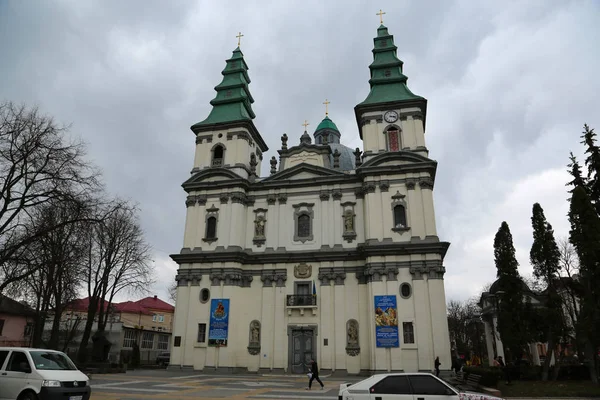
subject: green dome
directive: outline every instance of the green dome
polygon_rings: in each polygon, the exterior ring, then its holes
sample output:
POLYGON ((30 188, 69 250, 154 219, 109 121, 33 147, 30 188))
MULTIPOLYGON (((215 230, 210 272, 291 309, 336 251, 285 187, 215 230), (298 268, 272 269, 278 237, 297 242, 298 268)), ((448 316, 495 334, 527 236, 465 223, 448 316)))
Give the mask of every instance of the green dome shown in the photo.
POLYGON ((317 132, 324 129, 328 129, 333 130, 337 132, 339 132, 338 128, 337 127, 333 121, 327 116, 321 121, 321 122, 318 126, 315 132, 317 132))

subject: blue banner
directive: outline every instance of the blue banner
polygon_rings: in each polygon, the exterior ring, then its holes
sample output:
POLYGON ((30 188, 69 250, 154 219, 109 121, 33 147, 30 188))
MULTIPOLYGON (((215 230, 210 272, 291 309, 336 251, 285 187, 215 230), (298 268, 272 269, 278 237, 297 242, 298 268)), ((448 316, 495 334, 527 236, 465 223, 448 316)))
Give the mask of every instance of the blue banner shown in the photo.
POLYGON ((211 299, 210 318, 210 322, 208 340, 208 344, 212 346, 227 346, 228 334, 229 306, 229 299, 211 299))
POLYGON ((400 346, 397 314, 397 308, 396 295, 392 296, 374 296, 376 333, 376 347, 382 347, 387 348, 400 346))

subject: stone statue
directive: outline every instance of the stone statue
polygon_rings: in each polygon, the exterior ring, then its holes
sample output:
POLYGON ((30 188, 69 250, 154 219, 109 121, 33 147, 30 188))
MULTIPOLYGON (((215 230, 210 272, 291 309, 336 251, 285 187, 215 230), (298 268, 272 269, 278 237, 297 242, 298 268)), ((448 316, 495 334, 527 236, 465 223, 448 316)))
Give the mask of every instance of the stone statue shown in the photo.
POLYGON ((255 236, 258 237, 264 237, 265 229, 265 220, 261 217, 259 217, 259 219, 255 221, 255 236))
POLYGON ((253 321, 251 328, 251 343, 260 343, 260 329, 258 323, 254 322, 253 321))
POLYGON ((347 334, 348 336, 347 341, 348 339, 348 345, 358 345, 358 330, 355 321, 350 321, 348 325, 348 330, 347 334))
POLYGON ((350 232, 354 231, 353 226, 353 215, 351 211, 348 212, 346 212, 344 216, 344 221, 345 231, 350 232))

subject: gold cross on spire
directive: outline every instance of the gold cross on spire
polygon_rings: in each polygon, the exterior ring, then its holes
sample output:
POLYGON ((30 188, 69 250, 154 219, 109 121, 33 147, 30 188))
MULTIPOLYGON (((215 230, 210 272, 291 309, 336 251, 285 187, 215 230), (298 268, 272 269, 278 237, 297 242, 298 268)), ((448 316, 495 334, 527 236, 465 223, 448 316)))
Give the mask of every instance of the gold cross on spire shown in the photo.
POLYGON ((240 45, 241 37, 245 36, 241 34, 241 33, 240 31, 236 37, 237 39, 238 37, 238 47, 240 47, 240 45))
POLYGON ((330 104, 330 103, 326 98, 325 102, 322 103, 326 106, 326 117, 328 114, 328 104, 330 104))
POLYGON ((305 130, 306 132, 306 128, 309 124, 306 119, 302 125, 303 125, 305 130))
POLYGON ((385 12, 382 12, 381 8, 379 12, 380 13, 377 13, 375 14, 380 16, 380 23, 383 24, 383 21, 382 16, 386 14, 385 12))

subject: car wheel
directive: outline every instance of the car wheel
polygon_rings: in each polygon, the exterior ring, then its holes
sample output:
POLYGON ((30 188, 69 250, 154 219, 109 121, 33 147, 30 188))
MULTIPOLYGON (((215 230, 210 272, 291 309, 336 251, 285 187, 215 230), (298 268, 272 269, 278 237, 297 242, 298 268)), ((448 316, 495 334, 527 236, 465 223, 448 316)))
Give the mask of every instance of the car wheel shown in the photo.
POLYGON ((38 398, 36 394, 30 391, 26 391, 19 396, 18 400, 38 400, 38 398))

